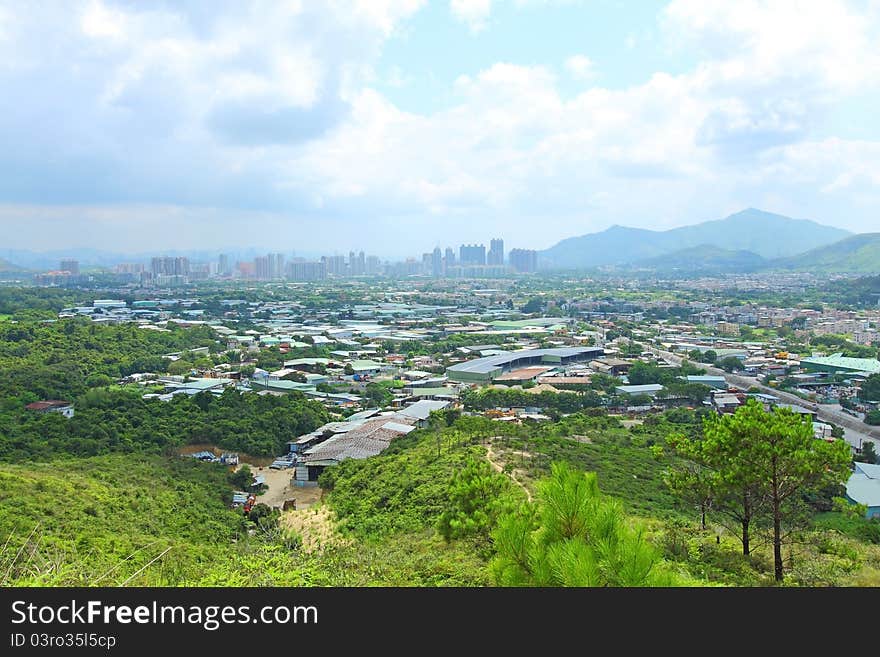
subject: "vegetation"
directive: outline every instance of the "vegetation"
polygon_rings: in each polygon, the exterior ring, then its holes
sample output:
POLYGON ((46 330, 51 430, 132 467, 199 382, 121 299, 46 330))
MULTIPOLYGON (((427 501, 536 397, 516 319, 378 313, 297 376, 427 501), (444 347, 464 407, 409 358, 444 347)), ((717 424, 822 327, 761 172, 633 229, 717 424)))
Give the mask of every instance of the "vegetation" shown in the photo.
POLYGON ((829 351, 840 352, 843 356, 861 358, 877 358, 878 354, 878 349, 872 346, 862 345, 852 342, 844 336, 830 334, 815 336, 809 341, 813 346, 823 348, 829 351))
POLYGON ((806 495, 841 485, 847 477, 850 460, 848 445, 842 441, 828 442, 815 439, 811 424, 790 410, 783 408, 768 412, 756 401, 751 400, 732 415, 713 415, 704 420, 704 436, 700 439, 677 438, 672 441, 681 454, 695 461, 701 468, 679 473, 673 484, 675 488, 693 487, 716 508, 739 521, 741 527, 743 554, 750 554, 750 534, 752 522, 766 518, 772 527, 775 579, 781 582, 784 574, 782 552, 784 529, 792 530, 803 510, 806 495))
MULTIPOLYGON (((5 375, 0 378, 0 399, 27 403, 41 399, 71 399, 83 394, 93 385, 101 385, 107 380, 89 377, 104 376, 115 379, 139 372, 165 372, 171 363, 164 354, 217 344, 214 332, 208 327, 182 328, 170 322, 167 332, 143 330, 133 324, 119 325, 101 325, 85 319, 69 319, 53 323, 24 322, 0 324, 0 367, 5 375)), ((192 364, 182 360, 183 371, 188 371, 192 364)))
POLYGON ((88 458, 56 460, 48 464, 0 465, 0 534, 7 543, 0 556, 6 585, 70 585, 179 584, 229 549, 232 540, 245 530, 243 518, 228 509, 230 487, 225 466, 201 463, 191 459, 167 459, 148 455, 137 459, 117 455, 88 458))
POLYGON ((705 369, 697 368, 685 360, 679 368, 665 368, 653 363, 636 362, 631 366, 627 376, 629 383, 633 385, 658 384, 668 385, 681 382, 680 377, 684 376, 705 374, 705 369))
POLYGON ((328 420, 327 412, 319 403, 306 400, 300 393, 292 393, 281 397, 238 392, 229 388, 219 397, 209 393, 176 396, 170 401, 144 400, 139 393, 122 390, 93 389, 78 398, 74 417, 68 419, 57 413, 34 413, 21 407, 20 402, 0 414, 0 460, 19 461, 34 459, 46 460, 62 454, 91 456, 113 452, 166 452, 190 443, 209 443, 255 455, 274 455, 283 451, 286 441, 313 430, 328 420))
POLYGON ((550 478, 538 484, 538 504, 527 504, 520 510, 502 517, 493 535, 497 553, 491 564, 492 576, 498 584, 522 586, 661 586, 672 584, 675 580, 661 565, 660 554, 646 541, 643 529, 630 527, 619 503, 600 495, 596 473, 583 473, 564 463, 553 464, 550 478))
POLYGON ((565 413, 571 413, 586 408, 596 408, 602 404, 602 400, 596 392, 590 390, 580 393, 543 391, 537 394, 515 389, 502 389, 489 387, 480 389, 465 389, 460 394, 460 399, 465 408, 484 410, 497 408, 532 407, 552 409, 565 413))
POLYGON ((861 399, 867 401, 880 401, 880 374, 872 374, 862 383, 859 394, 861 399))

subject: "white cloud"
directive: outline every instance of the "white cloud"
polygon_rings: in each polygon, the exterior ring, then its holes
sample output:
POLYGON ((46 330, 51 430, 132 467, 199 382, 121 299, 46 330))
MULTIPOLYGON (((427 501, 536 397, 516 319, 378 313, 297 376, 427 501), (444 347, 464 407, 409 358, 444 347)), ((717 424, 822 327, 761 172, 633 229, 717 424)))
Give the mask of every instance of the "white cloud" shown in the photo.
POLYGON ((492 0, 450 0, 450 10, 457 19, 467 24, 472 32, 476 33, 481 31, 486 28, 488 20, 492 10, 492 0))
MULTIPOLYGON (((870 229, 877 216, 867 210, 877 199, 880 147, 876 141, 833 138, 821 131, 826 116, 851 94, 880 87, 880 17, 834 1, 804 4, 673 0, 663 15, 665 35, 690 57, 701 55, 690 69, 673 75, 660 71, 629 87, 607 88, 597 85, 591 60, 579 53, 565 61, 565 73, 586 82, 574 97, 547 66, 502 62, 462 73, 446 91, 451 104, 434 111, 406 112, 372 86, 379 77, 390 87, 408 81, 401 66, 379 60, 383 44, 422 3, 361 0, 233 5, 228 12, 185 10, 175 4, 84 3, 39 6, 28 13, 0 4, 0 113, 0 201, 21 205, 94 208, 106 203, 121 218, 128 203, 138 224, 153 204, 162 216, 198 217, 202 227, 227 215, 230 224, 251 212, 270 213, 272 226, 283 225, 283 217, 312 217, 311 229, 296 233, 304 239, 332 239, 335 233, 355 234, 359 221, 402 222, 412 244, 431 243, 451 233, 464 240, 503 230, 510 242, 546 247, 558 238, 618 223, 657 226, 717 217, 721 211, 773 201, 775 210, 870 229), (352 230, 317 227, 317 217, 352 230)), ((455 15, 477 26, 490 19, 491 3, 451 3, 455 15)))
MULTIPOLYGON (((819 189, 845 203, 844 190, 863 192, 874 181, 875 144, 841 142, 833 149, 847 154, 829 159, 830 146, 809 136, 833 101, 852 88, 851 79, 876 84, 870 64, 870 36, 876 34, 877 25, 855 20, 838 6, 816 8, 817 16, 796 18, 805 29, 831 19, 828 39, 814 30, 808 39, 773 45, 777 33, 762 26, 764 19, 779 27, 782 19, 774 6, 749 6, 750 16, 744 19, 721 3, 707 3, 705 15, 698 10, 704 3, 675 2, 668 10, 666 28, 709 50, 704 61, 683 75, 655 74, 647 82, 624 89, 590 88, 573 98, 564 98, 552 73, 544 67, 498 63, 474 75, 460 76, 454 86, 458 103, 451 109, 427 117, 402 113, 378 95, 361 96, 355 103, 369 120, 308 147, 294 174, 308 177, 308 186, 323 187, 322 180, 333 181, 333 188, 362 204, 383 206, 390 211, 442 210, 451 216, 492 217, 514 212, 523 217, 542 217, 542 225, 563 235, 579 231, 570 220, 597 211, 606 221, 664 223, 696 214, 699 219, 718 216, 718 208, 759 204, 762 199, 778 199, 772 189, 792 191, 785 209, 799 216, 814 216, 806 189, 819 189), (863 71, 839 76, 835 73, 841 46, 826 39, 848 41, 845 52, 861 60, 863 71), (793 169, 799 169, 800 189, 789 188, 793 169), (716 48, 720 32, 730 40, 726 47, 716 48), (816 153, 816 162, 808 166, 805 153, 816 153), (728 31, 718 25, 728 19, 734 23, 728 31)), ((586 61, 568 59, 565 69, 574 73, 591 71, 586 61)))
POLYGON ((573 78, 581 81, 588 80, 595 78, 597 74, 594 62, 589 58, 583 55, 579 54, 567 58, 565 62, 565 68, 573 78))

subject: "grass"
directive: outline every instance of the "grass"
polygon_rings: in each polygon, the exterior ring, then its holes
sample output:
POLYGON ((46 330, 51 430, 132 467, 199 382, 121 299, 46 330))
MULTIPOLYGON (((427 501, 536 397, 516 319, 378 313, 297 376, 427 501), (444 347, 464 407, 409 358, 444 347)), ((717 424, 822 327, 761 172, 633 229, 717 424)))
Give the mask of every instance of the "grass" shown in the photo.
POLYGON ((0 536, 7 542, 0 557, 6 577, 4 584, 51 584, 59 582, 74 585, 117 585, 135 577, 131 583, 174 584, 230 546, 242 527, 241 517, 228 509, 226 471, 222 466, 196 463, 191 459, 164 459, 160 457, 126 457, 115 455, 38 464, 0 466, 0 536), (164 555, 142 576, 134 575, 159 555, 164 555))
MULTIPOLYGON (((438 517, 450 505, 452 476, 486 453, 462 425, 441 430, 419 430, 393 442, 383 454, 364 460, 348 460, 325 471, 327 524, 338 539, 305 550, 281 530, 260 531, 227 507, 231 490, 225 467, 178 458, 112 455, 24 464, 0 464, 0 581, 0 585, 287 586, 481 586, 491 584, 487 565, 493 550, 484 535, 445 541, 436 530, 438 517)), ((773 586, 771 549, 764 533, 756 531, 754 554, 744 558, 736 534, 720 526, 720 516, 710 513, 708 530, 700 530, 697 511, 682 504, 664 487, 663 473, 673 457, 656 449, 672 425, 662 420, 624 429, 614 418, 580 416, 531 428, 526 436, 492 439, 497 461, 532 490, 553 461, 561 460, 598 473, 601 491, 620 500, 629 514, 638 518, 671 567, 693 585, 773 586)), ((819 514, 786 551, 786 586, 880 586, 880 523, 836 512, 819 514)), ((509 491, 523 498, 522 492, 511 483, 509 491)))

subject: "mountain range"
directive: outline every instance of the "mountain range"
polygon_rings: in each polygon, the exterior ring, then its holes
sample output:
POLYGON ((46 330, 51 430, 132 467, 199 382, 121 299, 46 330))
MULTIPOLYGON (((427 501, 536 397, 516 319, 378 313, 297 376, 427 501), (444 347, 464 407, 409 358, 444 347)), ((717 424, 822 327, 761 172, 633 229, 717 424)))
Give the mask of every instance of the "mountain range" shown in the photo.
POLYGON ((551 269, 591 269, 595 267, 646 270, 661 273, 695 274, 742 273, 762 271, 809 271, 827 273, 880 273, 880 233, 851 234, 847 231, 808 220, 798 219, 750 208, 724 218, 664 231, 612 226, 604 231, 565 239, 539 254, 542 266, 551 269))
POLYGON ((663 231, 613 226, 604 231, 566 239, 539 254, 551 267, 562 269, 631 264, 663 256, 691 248, 709 246, 732 251, 748 251, 766 259, 794 256, 845 238, 852 234, 847 231, 806 220, 799 220, 750 208, 720 220, 710 221, 663 231))

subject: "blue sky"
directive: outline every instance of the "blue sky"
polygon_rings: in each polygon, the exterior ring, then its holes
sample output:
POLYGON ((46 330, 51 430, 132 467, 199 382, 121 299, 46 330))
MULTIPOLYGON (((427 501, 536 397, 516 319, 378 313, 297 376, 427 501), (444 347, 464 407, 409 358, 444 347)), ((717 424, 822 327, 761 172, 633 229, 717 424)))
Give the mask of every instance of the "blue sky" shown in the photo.
POLYGON ((618 224, 660 229, 719 218, 750 206, 861 232, 880 230, 880 126, 873 116, 880 105, 880 2, 876 0, 738 0, 433 0, 296 0, 285 2, 87 0, 39 4, 0 0, 0 221, 4 247, 44 250, 85 246, 122 251, 263 246, 304 253, 346 253, 353 248, 392 258, 502 235, 510 247, 546 248, 561 239, 618 224))

